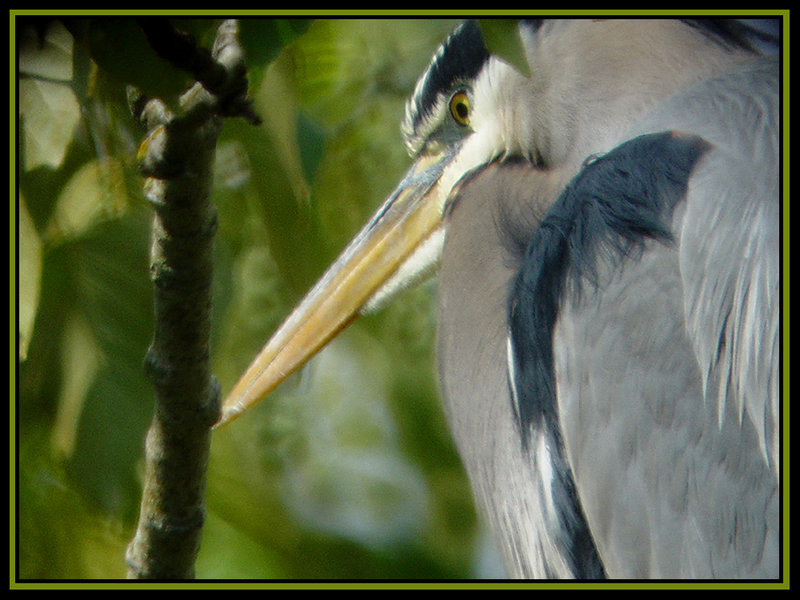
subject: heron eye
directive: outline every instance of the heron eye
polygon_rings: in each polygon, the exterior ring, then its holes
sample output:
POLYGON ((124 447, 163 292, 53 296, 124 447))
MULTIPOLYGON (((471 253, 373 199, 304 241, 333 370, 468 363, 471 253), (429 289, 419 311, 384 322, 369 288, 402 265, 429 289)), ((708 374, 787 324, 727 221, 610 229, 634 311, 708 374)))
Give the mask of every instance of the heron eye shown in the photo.
POLYGON ((463 126, 469 125, 470 113, 470 109, 469 100, 466 93, 462 91, 459 91, 452 96, 449 103, 450 113, 457 123, 463 126))

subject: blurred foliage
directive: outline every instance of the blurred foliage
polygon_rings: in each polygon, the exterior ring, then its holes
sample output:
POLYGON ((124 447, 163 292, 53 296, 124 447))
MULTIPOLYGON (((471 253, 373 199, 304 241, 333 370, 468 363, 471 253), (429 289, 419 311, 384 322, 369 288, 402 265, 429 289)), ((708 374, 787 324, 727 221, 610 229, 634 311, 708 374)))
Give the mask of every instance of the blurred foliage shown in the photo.
MULTIPOLYGON (((152 334, 152 296, 148 265, 150 212, 134 160, 142 132, 126 110, 125 83, 135 83, 172 103, 189 81, 152 53, 133 21, 121 19, 57 19, 18 17, 15 21, 18 67, 18 340, 17 457, 18 577, 27 579, 123 577, 124 550, 134 531, 138 510, 143 442, 152 407, 152 392, 141 365, 152 334)), ((381 313, 360 319, 265 403, 214 435, 207 494, 208 517, 197 567, 198 578, 460 578, 498 575, 496 567, 481 571, 487 548, 473 513, 471 496, 439 407, 435 370, 435 281, 406 293, 381 313)), ((248 55, 252 98, 265 123, 257 128, 235 120, 226 122, 218 146, 214 195, 219 213, 213 343, 214 371, 226 391, 287 313, 392 188, 408 165, 399 130, 404 102, 437 45, 453 27, 451 20, 243 20, 242 39, 248 55)), ((175 19, 175 24, 208 46, 219 20, 175 19)))

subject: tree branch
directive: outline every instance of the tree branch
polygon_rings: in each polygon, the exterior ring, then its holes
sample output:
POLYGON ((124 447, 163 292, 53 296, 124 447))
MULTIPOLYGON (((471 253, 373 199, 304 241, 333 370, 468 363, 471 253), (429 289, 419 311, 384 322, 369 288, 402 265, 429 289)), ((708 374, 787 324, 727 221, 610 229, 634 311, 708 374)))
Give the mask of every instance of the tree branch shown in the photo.
POLYGON ((256 125, 261 124, 261 119, 253 110, 249 101, 246 97, 247 86, 246 71, 241 47, 238 38, 238 27, 235 20, 225 21, 218 30, 212 50, 197 46, 190 35, 176 30, 165 19, 143 18, 138 21, 152 47, 163 58, 169 61, 175 66, 191 73, 199 85, 215 97, 218 113, 223 116, 239 116, 256 125))
POLYGON ((158 52, 198 76, 213 73, 213 84, 197 83, 180 98, 180 115, 172 114, 160 100, 143 98, 134 92, 129 93, 130 106, 149 132, 139 151, 140 168, 146 176, 145 194, 155 210, 152 233, 151 275, 154 285, 155 333, 144 364, 156 391, 154 416, 146 440, 146 464, 144 488, 137 531, 127 550, 128 578, 146 579, 192 579, 205 514, 204 499, 211 427, 219 416, 219 386, 211 374, 209 354, 211 291, 213 276, 213 240, 216 229, 216 212, 211 197, 213 159, 222 116, 239 115, 254 123, 258 120, 245 96, 247 86, 236 21, 225 21, 218 30, 213 52, 205 55, 163 21, 147 20, 148 35, 158 52))

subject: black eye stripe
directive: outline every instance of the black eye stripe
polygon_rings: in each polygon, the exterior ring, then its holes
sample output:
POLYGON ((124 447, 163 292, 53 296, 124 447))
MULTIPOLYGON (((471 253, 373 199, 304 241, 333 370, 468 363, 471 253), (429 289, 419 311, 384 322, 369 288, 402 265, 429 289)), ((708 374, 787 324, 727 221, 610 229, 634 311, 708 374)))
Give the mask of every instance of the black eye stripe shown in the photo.
POLYGON ((442 44, 435 54, 430 65, 418 82, 414 93, 407 106, 405 120, 403 128, 409 138, 423 136, 431 132, 425 130, 425 125, 434 115, 443 94, 450 92, 460 82, 473 81, 489 59, 489 53, 485 45, 479 25, 473 20, 467 20, 458 26, 448 39, 442 44))

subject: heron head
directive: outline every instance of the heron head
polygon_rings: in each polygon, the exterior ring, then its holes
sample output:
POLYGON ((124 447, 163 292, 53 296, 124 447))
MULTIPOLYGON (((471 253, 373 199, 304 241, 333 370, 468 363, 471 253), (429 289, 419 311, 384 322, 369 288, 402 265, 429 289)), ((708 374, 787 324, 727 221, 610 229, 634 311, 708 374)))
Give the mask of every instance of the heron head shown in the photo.
POLYGON ((299 368, 359 314, 375 310, 400 290, 434 272, 438 263, 444 237, 444 212, 465 176, 509 151, 507 139, 497 127, 498 78, 523 77, 487 52, 478 23, 467 21, 459 26, 438 49, 407 103, 402 129, 413 164, 386 200, 274 335, 235 386, 224 403, 220 425, 231 420, 264 397, 292 373, 299 368))

